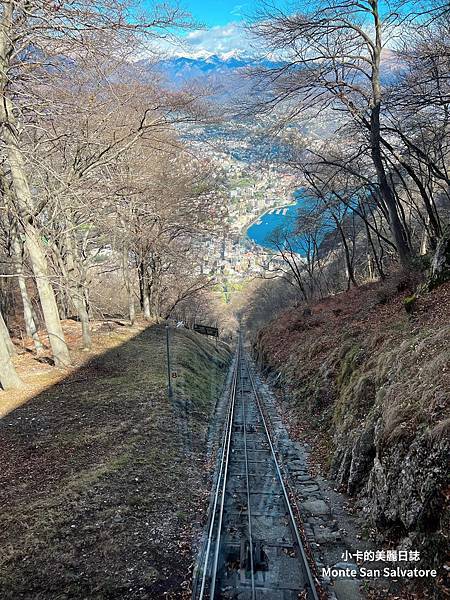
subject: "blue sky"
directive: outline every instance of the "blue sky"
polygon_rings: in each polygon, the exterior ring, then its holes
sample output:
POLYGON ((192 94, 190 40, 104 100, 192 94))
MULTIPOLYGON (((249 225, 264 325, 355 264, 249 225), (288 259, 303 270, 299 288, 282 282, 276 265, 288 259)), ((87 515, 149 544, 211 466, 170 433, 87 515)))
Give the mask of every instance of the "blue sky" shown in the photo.
POLYGON ((247 34, 242 30, 243 21, 248 18, 254 10, 256 0, 218 0, 210 2, 203 0, 185 0, 179 3, 192 15, 194 20, 204 27, 198 30, 189 32, 184 37, 184 49, 176 53, 196 57, 211 54, 216 54, 222 56, 248 54, 250 45, 247 34))
MULTIPOLYGON (((158 43, 158 47, 169 55, 184 56, 195 58, 206 57, 213 54, 226 58, 235 55, 242 56, 259 54, 253 49, 256 41, 249 38, 249 34, 244 28, 244 24, 257 15, 258 9, 264 8, 265 0, 174 0, 175 5, 179 6, 191 15, 195 23, 199 24, 199 29, 177 34, 181 44, 168 40, 158 43)), ((284 8, 284 10, 291 11, 294 5, 293 0, 268 0, 268 4, 284 8)), ((145 8, 157 4, 159 0, 145 0, 142 4, 145 8)), ((296 2, 295 5, 308 6, 308 0, 301 2, 296 2)), ((410 0, 405 0, 404 9, 411 4, 410 0)), ((381 4, 387 10, 388 4, 387 0, 381 4)))
MULTIPOLYGON (((197 0, 179 0, 179 6, 191 14, 194 22, 199 24, 200 29, 187 31, 181 35, 182 47, 168 42, 157 45, 169 54, 181 56, 188 56, 196 58, 216 54, 220 56, 242 55, 251 53, 248 36, 243 29, 243 22, 253 15, 259 0, 221 0, 217 1, 197 0)), ((143 4, 148 7, 155 3, 150 0, 146 0, 143 4)))
POLYGON ((245 2, 245 0, 225 0, 208 2, 204 0, 185 0, 181 4, 192 14, 195 20, 209 27, 216 26, 222 26, 233 22, 237 22, 241 20, 251 13, 255 3, 253 2, 245 2))

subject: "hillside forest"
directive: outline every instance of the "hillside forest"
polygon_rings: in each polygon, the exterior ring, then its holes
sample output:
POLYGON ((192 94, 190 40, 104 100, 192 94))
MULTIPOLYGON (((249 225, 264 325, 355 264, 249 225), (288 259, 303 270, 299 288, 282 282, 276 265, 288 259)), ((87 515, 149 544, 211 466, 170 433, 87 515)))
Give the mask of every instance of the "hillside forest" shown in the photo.
MULTIPOLYGON (((179 342, 177 376, 182 375, 183 397, 201 398, 199 412, 194 414, 196 434, 203 439, 240 330, 255 361, 275 391, 293 439, 311 444, 318 458, 316 468, 358 504, 378 540, 422 548, 427 564, 442 566, 448 539, 448 491, 445 474, 448 451, 450 224, 450 9, 443 0, 323 0, 254 4, 241 29, 251 51, 223 75, 200 57, 189 57, 209 70, 175 83, 162 65, 184 52, 206 27, 186 3, 135 2, 131 0, 1 0, 0 9, 0 413, 18 436, 23 464, 33 455, 36 431, 21 431, 20 410, 30 410, 39 423, 39 402, 60 406, 66 443, 75 430, 106 453, 111 451, 105 426, 108 385, 123 402, 113 420, 124 449, 130 432, 136 430, 133 457, 105 468, 124 466, 141 479, 145 461, 136 449, 141 442, 156 452, 140 428, 147 417, 143 405, 136 414, 127 389, 141 402, 147 385, 157 413, 166 417, 164 324, 179 342), (247 230, 269 207, 252 211, 264 177, 289 181, 289 194, 269 208, 296 203, 294 221, 287 227, 274 227, 262 247, 248 239, 247 230), (199 342, 190 329, 199 323, 217 327, 220 342, 199 342), (92 387, 100 404, 76 404, 92 387), (252 151, 247 165, 229 140, 252 151), (237 163, 247 175, 235 184, 237 163), (90 428, 98 428, 98 439, 90 438, 90 428)), ((155 416, 155 444, 163 444, 165 465, 181 464, 200 497, 201 468, 174 456, 155 416)), ((434 590, 410 587, 405 598, 443 597, 446 574, 440 574, 434 590)), ((52 434, 62 425, 49 416, 46 441, 52 449, 52 434)), ((14 460, 15 442, 8 434, 3 448, 14 460)), ((38 458, 31 478, 49 473, 38 458)), ((186 515, 203 501, 186 497, 186 515)), ((87 461, 79 439, 73 456, 87 461)), ((9 570, 10 590, 19 584, 9 570)), ((154 587, 155 599, 167 588, 154 587)), ((177 437, 173 448, 185 452, 177 437)), ((9 463, 5 475, 17 467, 9 463)))

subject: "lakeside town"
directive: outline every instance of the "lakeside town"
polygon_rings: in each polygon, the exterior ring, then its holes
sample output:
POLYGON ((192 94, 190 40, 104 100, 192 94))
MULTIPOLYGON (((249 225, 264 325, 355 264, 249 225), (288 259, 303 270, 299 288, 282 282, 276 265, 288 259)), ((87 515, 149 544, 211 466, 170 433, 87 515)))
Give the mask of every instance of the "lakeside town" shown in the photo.
POLYGON ((196 140, 191 142, 198 152, 221 171, 225 186, 228 211, 225 231, 221 237, 207 240, 202 270, 204 274, 219 273, 220 279, 232 282, 239 282, 258 275, 263 271, 263 265, 273 253, 250 237, 247 232, 252 225, 260 225, 262 216, 267 213, 281 217, 286 215, 287 207, 295 203, 293 195, 298 186, 294 175, 276 157, 267 155, 263 161, 252 160, 255 148, 251 135, 236 138, 233 134, 233 130, 231 126, 229 130, 221 129, 219 135, 214 131, 214 137, 203 129, 196 140))

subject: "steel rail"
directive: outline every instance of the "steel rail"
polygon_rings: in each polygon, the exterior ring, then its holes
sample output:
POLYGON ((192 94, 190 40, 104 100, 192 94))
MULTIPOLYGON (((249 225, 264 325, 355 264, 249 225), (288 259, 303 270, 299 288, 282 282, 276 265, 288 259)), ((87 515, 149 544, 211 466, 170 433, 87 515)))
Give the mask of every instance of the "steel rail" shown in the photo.
MULTIPOLYGON (((244 398, 244 394, 242 388, 242 382, 241 383, 242 413, 243 413, 244 437, 243 435, 244 443, 245 469, 246 473, 247 504, 248 528, 249 546, 250 562, 251 580, 252 600, 256 600, 254 563, 253 550, 253 539, 251 517, 251 502, 250 491, 249 468, 248 461, 247 438, 247 422, 246 417, 247 403, 244 398)), ((240 372, 241 378, 242 379, 242 372, 240 372)))
POLYGON ((293 529, 304 567, 307 577, 313 600, 319 600, 313 575, 309 566, 308 560, 303 545, 300 534, 297 527, 291 504, 283 479, 269 431, 266 420, 263 413, 262 404, 248 363, 245 359, 245 363, 255 398, 257 406, 259 410, 269 445, 279 481, 282 488, 286 505, 288 509, 292 528, 293 529))
MULTIPOLYGON (((211 515, 211 520, 208 535, 203 568, 201 587, 199 595, 199 600, 203 600, 206 586, 209 559, 211 552, 211 547, 214 534, 214 528, 217 508, 221 487, 221 483, 224 471, 226 454, 227 450, 229 454, 229 445, 230 433, 232 429, 233 420, 234 402, 236 391, 238 377, 239 357, 239 348, 236 354, 236 359, 232 380, 230 396, 231 400, 228 408, 224 431, 219 473, 217 483, 211 515)), ((222 489, 225 490, 225 481, 222 489)), ((220 529, 217 535, 220 536, 220 529)), ((216 543, 219 545, 219 538, 216 543)))
POLYGON ((240 338, 239 341, 236 362, 236 375, 231 398, 231 406, 227 444, 226 450, 223 480, 221 500, 219 512, 219 520, 217 526, 217 534, 213 566, 211 576, 211 583, 210 600, 214 600, 218 565, 220 546, 220 539, 222 527, 225 499, 227 478, 228 478, 228 470, 231 441, 233 427, 235 403, 236 398, 237 376, 239 371, 240 359, 240 354, 241 350, 240 345, 240 338))
POLYGON ((254 566, 252 520, 250 499, 251 499, 247 437, 247 415, 248 403, 245 399, 242 386, 243 368, 247 371, 256 406, 262 422, 272 458, 288 512, 294 539, 299 550, 308 588, 308 597, 312 600, 319 600, 315 579, 309 565, 308 560, 296 522, 293 510, 271 438, 271 436, 263 408, 263 403, 258 392, 248 361, 245 357, 240 336, 236 352, 236 356, 230 395, 230 400, 224 430, 220 466, 211 514, 211 518, 206 548, 204 552, 202 580, 200 594, 197 600, 215 600, 218 567, 221 544, 221 539, 227 483, 229 474, 229 465, 232 435, 235 417, 237 392, 239 386, 242 402, 243 432, 247 501, 248 533, 249 541, 252 600, 256 600, 255 571, 254 566), (212 554, 212 546, 215 538, 214 557, 210 576, 208 576, 208 568, 212 554), (210 584, 209 596, 207 593, 208 580, 210 584))

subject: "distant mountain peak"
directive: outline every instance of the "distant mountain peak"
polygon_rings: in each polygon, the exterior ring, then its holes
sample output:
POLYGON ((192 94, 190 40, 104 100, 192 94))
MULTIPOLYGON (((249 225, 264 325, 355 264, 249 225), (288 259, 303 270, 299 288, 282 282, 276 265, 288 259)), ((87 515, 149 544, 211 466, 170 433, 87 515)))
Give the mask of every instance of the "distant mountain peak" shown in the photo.
POLYGON ((249 61, 254 60, 249 54, 236 49, 222 53, 218 52, 211 52, 204 50, 199 50, 195 52, 186 52, 181 49, 169 56, 166 60, 182 59, 195 61, 200 60, 216 62, 226 62, 230 60, 249 61))
POLYGON ((250 57, 245 55, 237 50, 234 50, 227 52, 220 55, 219 56, 221 60, 227 61, 232 59, 245 60, 250 60, 250 57))
POLYGON ((250 84, 248 79, 241 76, 247 67, 257 65, 272 66, 276 64, 264 59, 258 59, 237 51, 222 53, 203 53, 199 58, 188 55, 183 56, 181 52, 156 62, 145 59, 140 60, 141 65, 145 68, 148 62, 149 67, 158 70, 163 76, 168 85, 174 88, 180 88, 192 81, 210 86, 221 96, 233 96, 244 93, 250 84))

